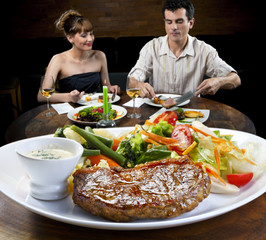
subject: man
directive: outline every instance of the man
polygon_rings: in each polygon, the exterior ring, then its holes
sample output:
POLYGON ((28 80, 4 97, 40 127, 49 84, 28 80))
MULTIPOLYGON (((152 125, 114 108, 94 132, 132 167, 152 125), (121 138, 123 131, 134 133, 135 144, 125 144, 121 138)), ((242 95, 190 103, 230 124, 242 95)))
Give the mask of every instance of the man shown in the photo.
POLYGON ((140 56, 136 64, 131 70, 129 74, 130 80, 133 85, 137 80, 141 91, 141 97, 147 97, 151 98, 155 96, 155 92, 164 92, 182 94, 190 90, 194 92, 196 96, 200 94, 203 95, 209 94, 214 95, 220 88, 225 89, 231 89, 235 88, 241 84, 240 79, 235 70, 221 59, 215 49, 209 45, 192 37, 188 34, 190 29, 192 29, 195 21, 194 17, 194 8, 192 4, 189 0, 166 0, 162 9, 164 18, 166 35, 152 40, 145 45, 140 52, 140 56), (204 74, 211 78, 203 81, 204 74), (149 83, 144 81, 149 79, 149 83))

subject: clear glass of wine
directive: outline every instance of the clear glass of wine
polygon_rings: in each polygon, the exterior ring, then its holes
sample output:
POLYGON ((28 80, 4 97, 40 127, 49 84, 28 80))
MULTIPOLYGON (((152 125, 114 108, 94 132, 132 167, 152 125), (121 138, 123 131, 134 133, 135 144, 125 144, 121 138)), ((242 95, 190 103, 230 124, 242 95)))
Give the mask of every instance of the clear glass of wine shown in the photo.
POLYGON ((126 91, 129 97, 131 97, 133 100, 133 113, 127 115, 128 118, 140 118, 141 116, 141 114, 136 113, 135 103, 135 99, 140 96, 140 92, 139 83, 137 80, 133 79, 130 79, 129 77, 127 78, 126 91))
POLYGON ((46 77, 42 76, 41 78, 40 85, 40 91, 43 96, 47 99, 47 108, 48 112, 45 113, 45 116, 49 117, 53 115, 54 114, 50 111, 49 100, 49 99, 51 96, 55 91, 55 82, 53 77, 46 77))

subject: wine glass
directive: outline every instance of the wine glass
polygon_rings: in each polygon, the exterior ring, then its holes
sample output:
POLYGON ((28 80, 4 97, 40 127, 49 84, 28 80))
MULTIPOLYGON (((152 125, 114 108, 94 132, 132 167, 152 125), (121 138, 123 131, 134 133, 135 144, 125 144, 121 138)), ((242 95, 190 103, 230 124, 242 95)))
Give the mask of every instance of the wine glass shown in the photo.
POLYGON ((53 113, 48 109, 50 109, 49 104, 49 99, 51 96, 55 91, 55 82, 53 77, 46 77, 42 76, 41 78, 40 85, 40 91, 43 96, 47 99, 47 108, 48 112, 44 115, 48 117, 49 117, 53 115, 53 113))
POLYGON ((135 99, 140 96, 140 92, 139 83, 136 79, 128 77, 127 79, 126 90, 127 93, 129 97, 131 97, 133 100, 133 113, 126 116, 129 118, 140 118, 141 116, 141 114, 136 113, 135 103, 135 99))

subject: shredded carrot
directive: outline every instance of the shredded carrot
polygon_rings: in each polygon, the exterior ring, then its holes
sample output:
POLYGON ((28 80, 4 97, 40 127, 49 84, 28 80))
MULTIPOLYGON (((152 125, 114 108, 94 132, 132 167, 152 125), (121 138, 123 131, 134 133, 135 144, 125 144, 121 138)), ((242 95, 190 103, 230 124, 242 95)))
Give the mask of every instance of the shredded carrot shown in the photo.
POLYGON ((206 166, 206 171, 212 175, 216 178, 219 179, 226 187, 226 184, 224 180, 214 171, 211 169, 207 167, 206 166))
POLYGON ((251 164, 256 166, 257 164, 247 158, 245 158, 243 159, 251 164))
POLYGON ((141 134, 148 136, 149 138, 159 143, 166 145, 174 144, 178 144, 178 141, 176 139, 160 136, 156 134, 147 132, 143 130, 141 130, 140 133, 141 134))
POLYGON ((212 137, 212 141, 215 143, 220 144, 218 143, 222 143, 229 142, 227 140, 220 138, 216 138, 212 136, 210 137, 212 137))
POLYGON ((214 150, 215 159, 217 164, 217 170, 219 176, 220 174, 220 157, 217 147, 215 147, 214 150))
POLYGON ((145 125, 149 126, 154 125, 153 122, 149 121, 151 120, 146 120, 145 123, 145 125))
POLYGON ((186 155, 190 152, 197 146, 197 142, 195 140, 182 154, 182 155, 186 155))
POLYGON ((221 138, 215 137, 197 128, 190 125, 186 124, 188 127, 192 129, 196 132, 198 132, 207 137, 208 137, 208 136, 212 138, 212 141, 217 142, 226 142, 227 140, 221 138))
POLYGON ((231 147, 228 146, 227 143, 221 143, 217 145, 218 149, 223 152, 227 152, 227 153, 231 151, 232 150, 231 147))
POLYGON ((213 170, 205 164, 204 164, 201 162, 197 162, 194 164, 200 166, 203 170, 203 171, 208 173, 212 175, 216 178, 219 179, 226 187, 226 182, 213 170))
POLYGON ((151 143, 157 146, 161 145, 161 144, 149 138, 147 138, 146 137, 145 142, 151 143))
POLYGON ((190 128, 194 130, 196 132, 198 132, 205 136, 212 136, 199 129, 188 124, 184 124, 186 125, 190 128))
POLYGON ((137 124, 135 128, 132 132, 132 134, 135 134, 137 130, 138 126, 137 128, 137 124))

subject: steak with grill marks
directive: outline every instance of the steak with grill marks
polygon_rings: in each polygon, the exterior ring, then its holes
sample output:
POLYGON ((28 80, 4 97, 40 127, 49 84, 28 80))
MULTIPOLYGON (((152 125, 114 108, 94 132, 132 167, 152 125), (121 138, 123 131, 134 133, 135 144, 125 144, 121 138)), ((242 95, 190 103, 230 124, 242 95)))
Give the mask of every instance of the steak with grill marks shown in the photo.
POLYGON ((77 170, 74 174, 74 187, 73 199, 76 204, 94 215, 98 215, 114 221, 132 221, 136 219, 153 218, 169 218, 177 216, 193 209, 205 198, 209 195, 211 183, 208 175, 187 156, 176 159, 166 159, 138 165, 131 169, 125 169, 121 167, 114 167, 110 169, 105 168, 93 167, 77 170))

